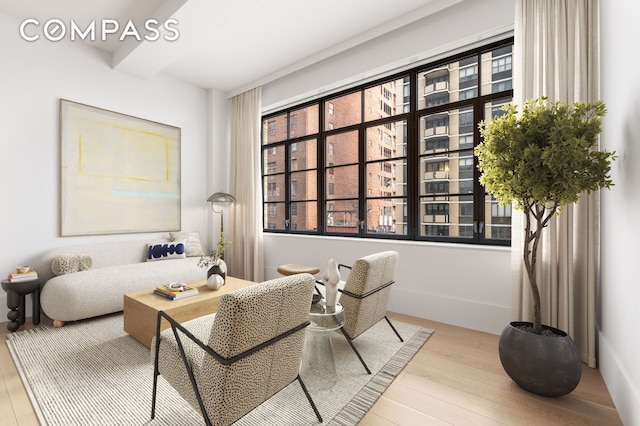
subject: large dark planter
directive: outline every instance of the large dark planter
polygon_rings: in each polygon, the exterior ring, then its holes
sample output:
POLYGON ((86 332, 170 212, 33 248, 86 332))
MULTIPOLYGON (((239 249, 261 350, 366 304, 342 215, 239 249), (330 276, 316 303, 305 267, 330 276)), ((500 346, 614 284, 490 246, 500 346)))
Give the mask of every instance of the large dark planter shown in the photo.
POLYGON ((523 388, 538 395, 553 397, 565 395, 574 390, 580 381, 582 368, 581 358, 573 341, 566 333, 558 329, 543 325, 543 330, 551 330, 556 336, 539 335, 517 328, 519 326, 532 325, 528 322, 511 322, 502 332, 499 342, 499 353, 502 364, 508 375, 519 385, 523 388))

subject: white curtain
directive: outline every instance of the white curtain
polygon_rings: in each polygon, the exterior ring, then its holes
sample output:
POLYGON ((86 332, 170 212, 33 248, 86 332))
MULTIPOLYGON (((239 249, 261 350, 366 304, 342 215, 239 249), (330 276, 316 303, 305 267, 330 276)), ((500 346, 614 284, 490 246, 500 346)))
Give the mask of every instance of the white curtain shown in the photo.
POLYGON ((231 214, 231 233, 225 237, 232 242, 225 257, 230 274, 235 277, 260 282, 264 279, 263 239, 262 230, 262 204, 260 152, 261 102, 261 86, 243 93, 232 98, 231 125, 230 186, 231 193, 236 197, 237 201, 230 206, 231 214))
MULTIPOLYGON (((599 24, 597 0, 518 0, 516 4, 514 57, 514 101, 521 106, 524 100, 546 95, 551 99, 571 103, 577 101, 596 101, 599 97, 599 24)), ((571 336, 586 363, 592 367, 596 367, 595 299, 599 257, 599 197, 596 192, 588 196, 584 193, 577 204, 565 208, 562 215, 553 219, 543 235, 537 266, 538 281, 541 290, 543 323, 563 330, 571 336)), ((532 321, 532 302, 526 271, 523 264, 523 213, 514 211, 512 226, 512 268, 514 272, 513 317, 517 320, 532 321)))

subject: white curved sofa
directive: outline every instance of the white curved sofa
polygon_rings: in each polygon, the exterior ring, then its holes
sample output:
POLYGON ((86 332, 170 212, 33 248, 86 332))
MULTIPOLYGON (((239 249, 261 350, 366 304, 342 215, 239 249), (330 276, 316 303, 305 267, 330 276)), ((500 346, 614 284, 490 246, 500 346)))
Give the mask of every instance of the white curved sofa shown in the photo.
POLYGON ((150 240, 138 240, 102 243, 76 245, 57 248, 47 251, 34 266, 41 277, 46 280, 41 292, 40 302, 42 311, 54 321, 54 326, 59 327, 68 321, 74 321, 122 311, 124 294, 154 287, 172 282, 187 282, 206 278, 206 269, 197 266, 200 256, 193 256, 177 259, 147 261, 148 243, 171 243, 171 239, 161 239, 155 238, 150 240), (84 255, 90 257, 92 265, 90 269, 56 276, 52 270, 52 264, 55 259, 67 255, 84 255))

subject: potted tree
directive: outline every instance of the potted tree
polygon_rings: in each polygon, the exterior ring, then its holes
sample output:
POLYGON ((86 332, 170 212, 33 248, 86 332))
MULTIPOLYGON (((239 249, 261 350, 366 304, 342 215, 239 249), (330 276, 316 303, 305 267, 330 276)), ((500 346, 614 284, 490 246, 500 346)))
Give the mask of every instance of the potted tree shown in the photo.
POLYGON ((513 208, 524 211, 525 227, 523 258, 532 294, 534 318, 532 322, 513 322, 506 327, 500 337, 500 359, 508 375, 522 387, 539 395, 558 396, 571 392, 579 383, 581 372, 581 360, 574 343, 564 331, 542 325, 541 317, 540 294, 536 274, 538 248, 543 230, 554 215, 559 215, 563 207, 577 202, 582 193, 611 187, 613 183, 609 173, 615 153, 596 149, 598 135, 601 130, 601 118, 607 113, 603 101, 588 103, 579 102, 569 105, 562 102, 552 102, 544 96, 524 102, 521 114, 514 103, 505 105, 503 114, 488 123, 482 122, 478 125, 483 141, 475 149, 481 174, 480 181, 501 205, 513 204, 513 208))

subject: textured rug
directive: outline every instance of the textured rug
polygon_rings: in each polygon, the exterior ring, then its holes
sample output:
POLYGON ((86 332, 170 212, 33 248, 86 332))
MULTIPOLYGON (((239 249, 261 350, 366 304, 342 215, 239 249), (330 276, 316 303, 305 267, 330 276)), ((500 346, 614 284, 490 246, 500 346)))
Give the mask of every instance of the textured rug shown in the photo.
MULTIPOLYGON (((124 332, 122 313, 73 323, 57 329, 49 326, 16 332, 7 336, 7 343, 41 424, 45 426, 94 425, 157 425, 188 426, 203 424, 203 418, 194 410, 160 377, 155 421, 150 419, 153 368, 149 350, 124 332)), ((372 376, 367 374, 341 334, 331 335, 337 367, 338 381, 332 389, 314 389, 311 379, 306 383, 326 425, 355 425, 363 416, 434 331, 396 321, 394 324, 406 342, 400 342, 384 320, 371 329, 356 339, 355 343, 372 371, 372 376)), ((237 422, 236 425, 286 425, 319 424, 298 383, 294 382, 237 422)))

